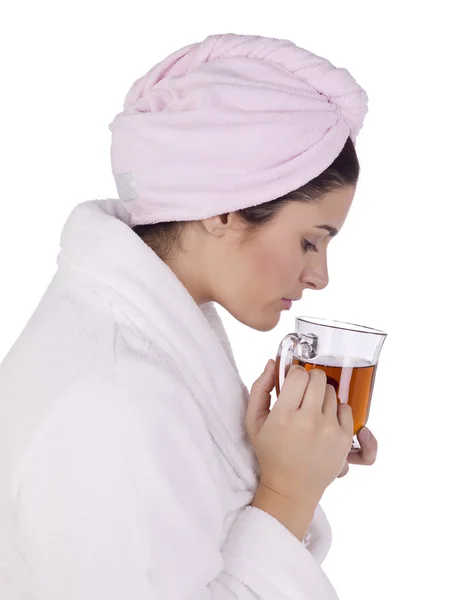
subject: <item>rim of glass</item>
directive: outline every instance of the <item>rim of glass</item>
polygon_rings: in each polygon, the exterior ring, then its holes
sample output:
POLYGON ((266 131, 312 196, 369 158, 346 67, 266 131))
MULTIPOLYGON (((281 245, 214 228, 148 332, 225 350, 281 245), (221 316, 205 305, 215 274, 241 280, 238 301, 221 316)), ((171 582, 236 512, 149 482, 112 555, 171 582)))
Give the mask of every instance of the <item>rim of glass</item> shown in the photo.
POLYGON ((302 321, 308 323, 331 328, 336 329, 340 329, 346 331, 352 331, 358 333, 369 333, 375 335, 387 336, 388 334, 381 330, 365 326, 342 321, 335 320, 318 317, 301 316, 294 319, 297 321, 302 321))

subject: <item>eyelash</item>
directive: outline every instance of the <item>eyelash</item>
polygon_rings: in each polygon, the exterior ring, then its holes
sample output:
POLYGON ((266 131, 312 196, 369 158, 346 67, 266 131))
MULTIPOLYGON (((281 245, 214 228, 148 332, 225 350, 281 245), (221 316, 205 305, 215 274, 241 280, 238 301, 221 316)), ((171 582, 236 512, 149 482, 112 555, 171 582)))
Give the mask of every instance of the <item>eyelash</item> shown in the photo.
POLYGON ((316 246, 307 240, 303 240, 302 245, 304 252, 311 251, 315 252, 319 252, 319 251, 316 246))

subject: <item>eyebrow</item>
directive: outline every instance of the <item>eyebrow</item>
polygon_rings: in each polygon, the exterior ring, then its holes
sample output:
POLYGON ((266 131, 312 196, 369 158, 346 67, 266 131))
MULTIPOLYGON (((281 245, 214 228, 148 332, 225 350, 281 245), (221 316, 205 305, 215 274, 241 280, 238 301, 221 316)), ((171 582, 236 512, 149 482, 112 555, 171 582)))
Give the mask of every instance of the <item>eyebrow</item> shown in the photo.
POLYGON ((338 234, 338 230, 335 228, 331 226, 327 225, 321 225, 315 227, 326 230, 329 233, 330 237, 334 237, 338 234))

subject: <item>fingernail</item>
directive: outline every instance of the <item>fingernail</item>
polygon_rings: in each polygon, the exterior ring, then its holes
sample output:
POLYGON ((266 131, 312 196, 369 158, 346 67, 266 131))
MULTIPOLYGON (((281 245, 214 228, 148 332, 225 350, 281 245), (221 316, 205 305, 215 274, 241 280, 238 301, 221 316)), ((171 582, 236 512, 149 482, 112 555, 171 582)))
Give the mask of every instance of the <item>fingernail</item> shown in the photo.
POLYGON ((264 370, 264 373, 267 373, 268 372, 270 367, 271 367, 271 359, 269 359, 266 366, 264 370))
POLYGON ((371 438, 371 434, 368 428, 365 427, 364 426, 360 432, 359 437, 362 441, 369 441, 371 438))

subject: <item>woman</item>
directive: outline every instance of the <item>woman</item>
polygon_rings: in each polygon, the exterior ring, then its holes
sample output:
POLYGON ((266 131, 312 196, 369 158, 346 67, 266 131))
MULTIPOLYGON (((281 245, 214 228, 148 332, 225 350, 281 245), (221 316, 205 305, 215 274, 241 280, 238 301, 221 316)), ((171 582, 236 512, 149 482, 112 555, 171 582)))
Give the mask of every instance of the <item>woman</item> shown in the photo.
MULTIPOLYGON (((348 73, 286 40, 230 34, 213 36, 175 52, 132 85, 123 110, 112 123, 112 165, 120 199, 83 202, 74 208, 62 230, 58 269, 38 307, 0 367, 0 597, 10 600, 165 599, 226 600, 336 598, 336 593, 320 566, 331 544, 330 526, 318 502, 329 484, 347 471, 347 456, 352 440, 352 418, 349 407, 339 406, 321 370, 291 369, 271 415, 269 409, 274 380, 272 360, 249 394, 238 373, 231 347, 213 303, 217 302, 242 323, 263 332, 275 328, 286 299, 298 299, 305 288, 323 289, 328 283, 326 252, 330 240, 343 226, 355 192, 360 170, 354 144, 367 110, 366 94, 348 73), (281 419, 292 410, 299 419, 281 419), (312 428, 305 411, 315 415, 312 428)), ((358 461, 373 460, 373 443, 358 461)))

